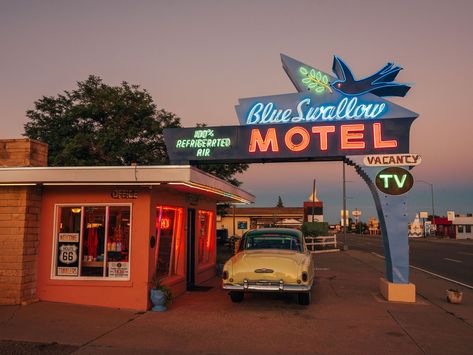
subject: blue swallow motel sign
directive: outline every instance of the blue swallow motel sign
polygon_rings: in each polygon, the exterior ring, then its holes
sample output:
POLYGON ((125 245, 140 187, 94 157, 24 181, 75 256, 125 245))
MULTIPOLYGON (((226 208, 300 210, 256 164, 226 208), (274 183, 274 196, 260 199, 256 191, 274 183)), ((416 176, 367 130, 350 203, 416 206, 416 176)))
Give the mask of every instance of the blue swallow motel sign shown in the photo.
POLYGON ((386 259, 386 278, 391 284, 409 284, 409 266, 407 236, 407 193, 415 181, 408 169, 420 163, 420 155, 410 154, 410 126, 419 114, 387 100, 389 96, 404 97, 411 85, 397 82, 396 78, 402 68, 392 63, 388 63, 373 74, 359 80, 340 57, 334 56, 332 69, 333 75, 298 61, 285 55, 281 55, 282 65, 298 92, 277 95, 242 98, 235 107, 240 125, 228 126, 165 129, 164 136, 170 160, 174 164, 286 162, 301 161, 342 161, 353 166, 368 185, 375 201, 381 228, 386 259))

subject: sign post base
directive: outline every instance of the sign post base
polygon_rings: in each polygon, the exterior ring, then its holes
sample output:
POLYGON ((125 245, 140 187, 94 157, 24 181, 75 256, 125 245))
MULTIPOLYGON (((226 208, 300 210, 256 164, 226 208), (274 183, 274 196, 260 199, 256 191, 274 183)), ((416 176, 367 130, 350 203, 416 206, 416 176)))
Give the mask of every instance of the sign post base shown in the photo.
POLYGON ((397 283, 393 283, 388 281, 384 278, 380 278, 379 287, 380 291, 383 296, 387 301, 400 302, 415 303, 416 299, 416 288, 414 284, 410 283, 405 284, 397 283))

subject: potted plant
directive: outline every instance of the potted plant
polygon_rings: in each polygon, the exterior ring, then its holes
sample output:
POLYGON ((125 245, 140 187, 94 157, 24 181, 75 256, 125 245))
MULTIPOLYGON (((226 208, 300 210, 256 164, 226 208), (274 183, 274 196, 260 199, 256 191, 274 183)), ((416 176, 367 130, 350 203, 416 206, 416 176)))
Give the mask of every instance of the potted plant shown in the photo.
POLYGON ((160 278, 159 278, 156 273, 152 276, 150 294, 150 299, 153 304, 152 311, 158 311, 162 312, 167 310, 167 308, 172 302, 172 293, 170 289, 166 286, 161 284, 160 278))
POLYGON ((447 290, 447 299, 449 303, 456 304, 460 304, 462 300, 462 298, 463 292, 458 289, 454 289, 452 288, 447 290))

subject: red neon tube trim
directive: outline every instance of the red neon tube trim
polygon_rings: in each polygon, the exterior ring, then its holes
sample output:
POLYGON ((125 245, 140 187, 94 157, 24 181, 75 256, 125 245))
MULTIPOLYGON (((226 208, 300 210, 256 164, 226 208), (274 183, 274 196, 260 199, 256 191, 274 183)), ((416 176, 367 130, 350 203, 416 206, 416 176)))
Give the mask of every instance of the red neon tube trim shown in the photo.
POLYGON ((342 150, 359 149, 365 149, 365 141, 352 141, 355 140, 364 139, 364 134, 365 124, 351 124, 349 125, 340 125, 340 134, 341 148, 342 150))
POLYGON ((381 129, 382 129, 381 123, 374 123, 373 126, 373 134, 374 148, 378 149, 387 148, 395 148, 399 145, 398 144, 397 140, 388 140, 384 141, 382 138, 382 133, 381 129))
POLYGON ((294 152, 298 152, 303 150, 306 149, 310 142, 310 136, 308 131, 302 127, 293 127, 286 132, 285 137, 285 143, 288 149, 294 152), (294 135, 299 135, 302 137, 302 141, 300 143, 296 144, 294 143, 292 139, 294 135))

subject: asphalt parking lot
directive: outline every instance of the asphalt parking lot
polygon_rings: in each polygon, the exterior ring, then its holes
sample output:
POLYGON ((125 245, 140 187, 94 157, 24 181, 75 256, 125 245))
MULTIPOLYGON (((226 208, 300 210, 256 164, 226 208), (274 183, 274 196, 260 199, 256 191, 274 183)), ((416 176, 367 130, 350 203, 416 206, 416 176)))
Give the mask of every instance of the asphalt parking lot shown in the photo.
POLYGON ((418 285, 418 301, 414 304, 389 303, 384 301, 378 293, 378 280, 382 273, 383 265, 380 259, 364 252, 351 251, 317 255, 317 283, 312 292, 312 305, 299 306, 293 297, 279 294, 251 294, 240 304, 232 303, 226 293, 219 288, 219 279, 214 278, 206 284, 213 287, 205 292, 189 292, 177 298, 169 310, 163 313, 132 311, 42 302, 25 306, 0 306, 0 353, 13 353, 12 349, 30 344, 43 345, 42 353, 113 354, 145 353, 182 354, 234 354, 238 353, 279 354, 285 353, 316 354, 471 354, 470 340, 473 336, 473 292, 465 290, 464 304, 456 306, 447 304, 445 300, 445 282, 416 274, 418 285))

